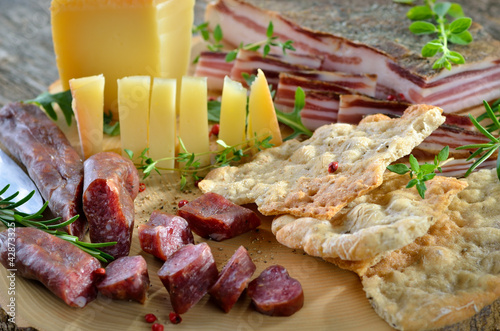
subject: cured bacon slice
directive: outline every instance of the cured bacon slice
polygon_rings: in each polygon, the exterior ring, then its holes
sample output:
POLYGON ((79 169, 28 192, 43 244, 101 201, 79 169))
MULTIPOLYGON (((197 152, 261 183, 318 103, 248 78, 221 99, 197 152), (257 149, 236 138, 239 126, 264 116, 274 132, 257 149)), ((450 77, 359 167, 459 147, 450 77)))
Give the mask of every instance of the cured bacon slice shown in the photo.
POLYGON ((178 211, 178 215, 187 220, 193 232, 204 238, 211 238, 217 241, 220 241, 231 238, 249 231, 258 227, 261 222, 259 217, 251 210, 235 204, 218 194, 209 192, 181 207, 178 211))
POLYGON ((377 97, 384 98, 389 94, 402 94, 406 100, 412 103, 426 103, 441 107, 445 113, 455 112, 479 105, 485 100, 493 100, 500 97, 500 56, 497 51, 500 47, 500 41, 495 40, 480 26, 474 23, 470 30, 475 40, 466 47, 458 45, 450 45, 451 50, 457 50, 464 55, 467 60, 466 65, 454 66, 451 71, 432 69, 432 61, 421 56, 422 36, 413 35, 408 29, 408 23, 406 16, 407 7, 393 2, 378 0, 367 5, 365 1, 354 0, 344 4, 336 4, 333 11, 329 2, 288 1, 236 0, 220 0, 207 6, 205 20, 210 22, 210 30, 219 24, 224 32, 224 41, 230 44, 249 43, 266 39, 266 26, 273 20, 274 32, 281 41, 292 40, 297 53, 312 54, 324 56, 322 70, 336 70, 359 74, 366 73, 377 74, 377 97), (359 32, 362 25, 363 33, 359 32), (270 10, 263 10, 259 6, 270 10))
POLYGON ((224 76, 230 76, 232 68, 233 68, 234 62, 226 62, 225 57, 226 59, 227 52, 214 52, 206 51, 201 53, 197 64, 196 64, 194 76, 207 77, 207 87, 209 91, 216 93, 222 92, 224 81, 224 76))
POLYGON ((249 75, 255 74, 256 76, 258 67, 263 71, 269 84, 275 88, 278 86, 279 78, 281 72, 290 72, 304 70, 310 70, 319 69, 322 64, 322 57, 305 54, 295 54, 295 52, 290 52, 285 55, 269 54, 265 57, 259 52, 240 50, 231 71, 231 79, 241 82, 243 85, 248 87, 243 76, 244 72, 249 75))
POLYGON ((139 225, 138 230, 139 239, 142 250, 153 255, 161 260, 165 261, 177 250, 187 244, 194 244, 194 239, 192 233, 186 220, 179 216, 172 215, 156 210, 152 212, 149 222, 139 225))

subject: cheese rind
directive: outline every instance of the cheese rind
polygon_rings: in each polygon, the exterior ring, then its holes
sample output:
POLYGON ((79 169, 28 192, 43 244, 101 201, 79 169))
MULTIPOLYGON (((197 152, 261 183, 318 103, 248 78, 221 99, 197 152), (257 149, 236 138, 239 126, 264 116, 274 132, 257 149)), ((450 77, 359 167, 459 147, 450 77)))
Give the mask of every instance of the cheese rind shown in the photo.
MULTIPOLYGON (((197 77, 183 76, 182 81, 179 104, 180 108, 179 119, 179 136, 187 150, 187 152, 196 154, 209 152, 208 118, 207 107, 207 77, 197 77)), ((208 165, 210 162, 210 156, 208 154, 197 157, 202 165, 208 165)))
POLYGON ((245 141, 246 112, 247 98, 247 89, 244 88, 241 83, 232 80, 226 76, 224 82, 221 100, 220 123, 219 139, 223 140, 229 146, 239 145, 239 147, 244 147, 240 145, 245 141))
POLYGON ((103 73, 107 80, 105 88, 105 111, 112 110, 113 115, 117 115, 117 79, 137 75, 180 79, 188 70, 191 45, 191 31, 194 15, 194 0, 51 0, 51 15, 52 33, 57 65, 64 91, 69 88, 69 79, 89 76, 103 73))
POLYGON ((248 139, 252 139, 257 136, 258 140, 262 140, 269 136, 272 136, 270 143, 276 146, 282 145, 282 139, 272 97, 269 88, 266 78, 261 69, 258 69, 258 74, 251 86, 248 106, 249 110, 248 116, 247 137, 248 139))
POLYGON ((125 155, 124 149, 132 150, 136 159, 148 146, 148 137, 149 115, 150 101, 151 79, 149 76, 132 76, 119 79, 117 83, 118 87, 118 95, 120 134, 122 150, 122 154, 125 155))
POLYGON ((76 120, 82 149, 82 155, 84 159, 103 151, 103 116, 105 79, 103 75, 93 76, 75 79, 71 79, 69 83, 73 100, 72 105, 76 120))
POLYGON ((175 165, 175 159, 176 117, 176 79, 154 78, 151 95, 149 129, 149 155, 153 160, 157 161, 157 168, 172 169, 175 165), (164 160, 158 161, 163 158, 171 158, 168 160, 164 160))

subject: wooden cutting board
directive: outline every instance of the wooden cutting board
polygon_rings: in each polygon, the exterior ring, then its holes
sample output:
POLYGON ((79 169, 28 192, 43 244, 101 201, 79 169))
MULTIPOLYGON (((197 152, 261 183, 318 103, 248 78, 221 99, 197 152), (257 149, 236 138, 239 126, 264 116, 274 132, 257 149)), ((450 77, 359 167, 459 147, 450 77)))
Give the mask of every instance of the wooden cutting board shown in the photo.
MULTIPOLYGON (((220 270, 240 244, 246 247, 257 267, 254 277, 271 264, 281 264, 289 270, 291 276, 299 280, 304 288, 305 304, 303 309, 291 317, 270 317, 259 314, 251 308, 249 298, 244 295, 229 314, 223 313, 207 296, 187 313, 183 315, 183 322, 177 326, 168 325, 168 313, 172 310, 168 294, 156 274, 163 263, 141 251, 135 231, 131 255, 140 254, 146 258, 152 284, 147 302, 143 305, 135 302, 113 301, 101 296, 83 309, 70 308, 37 282, 16 277, 15 282, 16 322, 19 327, 32 327, 45 331, 60 330, 74 331, 79 330, 150 330, 150 325, 144 321, 144 314, 154 313, 167 328, 211 330, 369 330, 393 330, 390 326, 379 317, 370 306, 357 276, 316 258, 305 255, 302 251, 292 250, 277 243, 270 230, 271 218, 262 217, 263 224, 259 229, 224 242, 208 241, 220 270)), ((57 75, 51 41, 50 28, 49 0, 32 1, 28 0, 0 0, 0 107, 7 102, 31 98, 46 90, 50 83, 57 79, 57 75)), ((136 199, 136 226, 146 221, 153 210, 160 209, 174 214, 178 201, 182 199, 192 200, 201 193, 196 189, 185 192, 178 191, 178 177, 174 175, 155 175, 145 180, 146 188, 136 199)), ((500 330, 500 299, 493 304, 485 308, 473 318, 442 330, 500 330)), ((10 298, 8 294, 10 283, 5 269, 0 267, 0 305, 6 308, 10 298)), ((499 25, 488 9, 495 8, 494 0, 480 0, 475 5, 478 12, 488 13, 491 26, 497 30, 499 25)), ((196 8, 197 21, 201 21, 205 1, 198 1, 196 8)), ((117 138, 107 138, 107 150, 119 147, 117 138)), ((75 132, 70 130, 69 135, 75 145, 75 132)), ((0 330, 6 329, 6 324, 0 321, 0 330)), ((207 241, 195 236, 197 242, 207 241)))

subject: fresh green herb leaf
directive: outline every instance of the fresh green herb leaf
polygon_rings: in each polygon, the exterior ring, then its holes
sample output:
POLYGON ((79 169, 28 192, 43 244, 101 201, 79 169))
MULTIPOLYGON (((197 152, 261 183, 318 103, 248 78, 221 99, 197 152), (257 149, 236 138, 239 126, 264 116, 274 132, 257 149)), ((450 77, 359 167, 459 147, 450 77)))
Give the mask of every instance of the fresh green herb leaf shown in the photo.
POLYGON ((113 124, 111 124, 113 120, 113 115, 111 111, 107 112, 109 113, 104 112, 103 125, 103 132, 111 136, 116 136, 120 134, 120 128, 119 121, 117 121, 113 124))
POLYGON ((208 120, 216 123, 220 122, 220 120, 221 102, 217 100, 210 100, 207 102, 208 116, 208 120))
POLYGON ((409 26, 409 30, 416 35, 438 33, 438 38, 430 42, 423 46, 421 53, 423 57, 433 57, 439 54, 442 54, 433 64, 432 68, 438 70, 444 68, 451 70, 453 64, 462 64, 466 62, 464 58, 459 52, 451 51, 448 47, 449 42, 462 45, 467 45, 474 39, 468 30, 472 23, 472 19, 464 16, 462 8, 459 4, 448 2, 436 2, 436 0, 425 0, 425 5, 412 7, 407 13, 407 17, 414 22, 409 26), (447 16, 455 18, 451 23, 448 21, 447 16), (428 22, 432 20, 435 22, 428 22))
MULTIPOLYGON (((62 223, 55 223, 61 220, 61 217, 47 220, 41 220, 44 212, 48 205, 48 200, 35 214, 27 214, 16 210, 16 208, 24 204, 34 195, 35 191, 31 191, 28 195, 17 202, 12 201, 19 195, 19 191, 0 201, 0 222, 7 227, 33 227, 53 235, 71 243, 82 250, 90 254, 94 257, 104 262, 109 262, 114 258, 98 249, 98 248, 110 246, 116 244, 116 242, 96 243, 88 243, 80 241, 78 237, 70 235, 65 232, 56 230, 69 225, 77 220, 79 216, 79 214, 62 223)), ((7 191, 10 185, 6 185, 0 192, 2 194, 7 191)))
POLYGON ((286 141, 295 138, 301 134, 303 134, 309 137, 312 136, 312 132, 304 126, 302 122, 300 113, 305 105, 305 94, 302 88, 298 87, 295 93, 295 101, 294 110, 290 113, 286 113, 275 109, 278 121, 288 126, 293 129, 293 133, 289 136, 284 139, 286 141))
POLYGON ((402 163, 398 164, 390 165, 386 168, 390 171, 401 175, 410 174, 410 180, 406 187, 411 188, 415 186, 422 199, 425 198, 426 187, 425 182, 435 177, 437 171, 441 171, 441 165, 448 159, 449 153, 449 147, 445 146, 438 154, 435 158, 433 164, 424 163, 420 166, 417 160, 412 154, 409 158, 410 167, 402 163))
POLYGON ((34 99, 29 100, 25 100, 24 103, 30 103, 35 104, 43 108, 49 117, 56 121, 58 118, 57 114, 53 107, 53 104, 57 104, 61 110, 65 118, 67 124, 70 126, 72 122, 72 118, 74 115, 72 108, 72 99, 71 90, 66 91, 52 94, 48 92, 45 92, 39 95, 34 99))

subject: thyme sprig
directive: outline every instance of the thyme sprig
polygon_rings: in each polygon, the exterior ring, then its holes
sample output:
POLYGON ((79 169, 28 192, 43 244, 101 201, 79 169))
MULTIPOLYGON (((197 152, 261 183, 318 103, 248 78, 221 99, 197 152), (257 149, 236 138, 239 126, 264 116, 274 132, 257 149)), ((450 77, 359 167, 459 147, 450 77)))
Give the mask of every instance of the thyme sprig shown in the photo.
POLYGON ((160 170, 167 171, 175 171, 180 173, 180 190, 186 189, 188 176, 195 182, 201 179, 198 173, 203 173, 214 168, 222 167, 231 165, 240 161, 245 157, 249 156, 253 149, 261 150, 274 146, 269 142, 272 137, 268 136, 261 140, 260 137, 256 136, 240 144, 231 146, 227 145, 223 140, 217 140, 217 144, 222 147, 222 150, 216 151, 209 151, 202 153, 193 153, 188 151, 182 140, 179 137, 179 142, 181 150, 176 157, 170 157, 154 160, 147 155, 148 148, 144 149, 138 157, 134 159, 134 154, 131 150, 125 149, 125 151, 129 157, 134 163, 137 169, 141 171, 144 179, 150 176, 151 172, 155 171, 160 174, 160 170), (179 168, 165 168, 158 166, 158 162, 173 159, 179 164, 179 168), (200 158, 206 155, 214 155, 214 162, 208 165, 201 166, 200 158))
MULTIPOLYGON (((271 20, 266 30, 266 39, 261 41, 246 44, 240 43, 238 47, 228 52, 225 59, 227 63, 235 60, 239 51, 239 50, 258 51, 262 48, 263 57, 266 57, 270 52, 272 47, 278 47, 282 49, 283 54, 286 54, 287 50, 295 51, 292 40, 288 40, 284 42, 278 40, 279 37, 274 35, 274 26, 271 20)), ((208 22, 204 22, 192 28, 193 33, 199 33, 205 41, 209 50, 215 52, 219 52, 224 49, 224 45, 222 44, 223 36, 223 32, 219 24, 216 25, 211 35, 208 28, 209 24, 208 22)), ((198 63, 199 56, 195 58, 194 63, 198 63)))
POLYGON ((433 57, 440 52, 441 56, 433 63, 433 69, 439 69, 444 68, 451 70, 452 64, 461 64, 465 63, 464 57, 458 52, 449 50, 448 44, 451 43, 462 45, 467 45, 474 39, 468 30, 472 23, 472 19, 464 16, 462 7, 458 3, 444 2, 436 2, 436 0, 425 0, 425 5, 412 7, 407 13, 407 17, 414 22, 409 26, 409 30, 416 35, 438 33, 438 38, 428 42, 422 49, 421 53, 423 57, 433 57), (447 17, 456 18, 450 23, 447 17))
MULTIPOLYGON (((71 243, 77 247, 103 262, 107 262, 114 259, 112 256, 99 250, 98 248, 115 245, 117 242, 95 243, 89 243, 80 241, 78 237, 70 235, 65 232, 56 230, 69 225, 77 220, 79 216, 79 214, 62 223, 56 223, 61 219, 60 217, 43 221, 43 213, 48 205, 47 201, 35 214, 29 214, 17 211, 16 208, 22 205, 32 198, 36 191, 31 191, 28 195, 16 202, 13 200, 19 195, 18 191, 0 201, 0 222, 7 227, 33 227, 60 238, 71 243)), ((4 193, 9 189, 10 185, 6 185, 3 189, 0 190, 0 195, 4 193)))
POLYGON ((441 165, 448 159, 449 151, 449 146, 446 146, 435 156, 433 164, 424 163, 423 166, 419 164, 417 159, 411 154, 409 158, 410 168, 405 164, 401 163, 387 166, 387 169, 392 172, 403 175, 409 172, 410 180, 406 187, 407 189, 415 186, 422 199, 424 199, 427 188, 425 182, 434 178, 436 174, 435 171, 442 172, 441 165))
MULTIPOLYGON (((486 137, 491 140, 489 143, 464 145, 456 148, 457 150, 468 149, 477 149, 467 159, 467 161, 477 158, 477 159, 470 167, 465 174, 465 178, 476 169, 481 164, 494 154, 500 147, 500 136, 495 137, 493 134, 495 130, 500 130, 500 122, 492 108, 487 101, 483 101, 486 113, 478 117, 478 119, 474 118, 470 113, 469 116, 474 126, 486 137), (487 118, 491 120, 491 124, 486 127, 482 126, 479 121, 487 118)), ((498 155, 496 168, 497 176, 500 181, 500 154, 498 155)))

